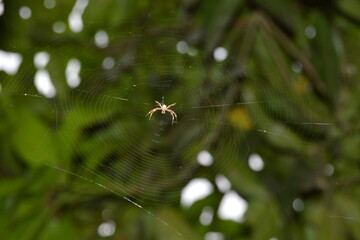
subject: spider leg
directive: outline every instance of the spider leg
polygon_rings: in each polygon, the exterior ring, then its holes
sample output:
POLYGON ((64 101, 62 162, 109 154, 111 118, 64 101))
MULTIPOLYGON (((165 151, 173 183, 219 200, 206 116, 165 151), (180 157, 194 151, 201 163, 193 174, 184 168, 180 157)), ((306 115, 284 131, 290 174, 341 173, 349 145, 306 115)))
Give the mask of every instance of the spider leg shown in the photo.
POLYGON ((172 117, 172 125, 174 123, 175 117, 173 113, 171 113, 172 117))
POLYGON ((167 111, 171 114, 172 118, 172 123, 173 125, 175 119, 177 122, 177 116, 175 112, 171 110, 166 109, 168 110, 167 111))
POLYGON ((148 116, 150 113, 149 120, 150 120, 152 116, 152 114, 158 110, 161 110, 161 108, 155 108, 151 110, 150 110, 146 116, 148 116))
POLYGON ((176 122, 177 120, 177 114, 173 111, 171 112, 174 114, 175 118, 176 122))
POLYGON ((157 101, 155 101, 161 108, 162 106, 162 104, 157 101))
POLYGON ((169 104, 171 105, 167 106, 167 110, 168 109, 173 106, 177 104, 176 103, 172 103, 174 104, 169 104))
POLYGON ((152 116, 152 115, 154 112, 155 111, 150 111, 146 116, 150 114, 149 119, 150 120, 152 116))

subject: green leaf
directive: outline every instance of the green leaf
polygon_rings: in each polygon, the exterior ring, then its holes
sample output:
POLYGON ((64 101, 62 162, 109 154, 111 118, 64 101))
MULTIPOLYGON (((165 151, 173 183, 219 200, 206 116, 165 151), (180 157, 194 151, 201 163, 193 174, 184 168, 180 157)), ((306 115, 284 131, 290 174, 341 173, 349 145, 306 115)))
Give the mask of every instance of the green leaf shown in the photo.
POLYGON ((16 114, 15 129, 11 139, 15 149, 20 156, 31 166, 36 166, 44 164, 44 163, 53 164, 57 162, 57 152, 55 146, 55 139, 51 131, 36 115, 31 112, 24 109, 20 109, 16 114))
POLYGON ((50 222, 48 224, 46 228, 42 233, 40 238, 38 239, 45 240, 50 239, 55 240, 70 239, 68 240, 75 239, 79 239, 79 236, 75 230, 75 224, 68 218, 56 219, 52 218, 50 222))

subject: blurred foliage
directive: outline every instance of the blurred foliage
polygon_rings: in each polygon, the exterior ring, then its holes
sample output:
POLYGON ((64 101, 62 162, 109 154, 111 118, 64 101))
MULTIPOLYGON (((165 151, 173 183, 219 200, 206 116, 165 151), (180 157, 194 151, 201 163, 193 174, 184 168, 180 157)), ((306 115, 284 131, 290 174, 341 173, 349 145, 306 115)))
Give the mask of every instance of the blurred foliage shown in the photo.
POLYGON ((14 77, 0 71, 0 207, 0 235, 5 239, 100 239, 96 230, 103 221, 115 221, 116 233, 110 239, 204 239, 206 232, 221 232, 226 239, 360 239, 360 209, 359 166, 360 126, 359 121, 360 89, 357 71, 359 67, 360 5, 357 0, 330 1, 264 0, 228 0, 140 1, 120 0, 90 1, 83 14, 84 30, 75 34, 69 29, 68 18, 75 4, 75 0, 57 1, 54 8, 48 9, 43 5, 52 1, 12 1, 4 1, 5 10, 0 19, 0 50, 22 53, 23 61, 20 69, 14 77), (222 220, 216 216, 209 226, 200 225, 199 217, 204 206, 211 206, 216 213, 223 193, 217 190, 205 199, 196 202, 188 209, 180 206, 180 191, 193 177, 207 177, 214 183, 214 176, 220 173, 228 177, 233 187, 250 204, 242 223, 222 220), (165 95, 165 103, 176 102, 179 123, 167 128, 162 142, 155 146, 148 132, 158 123, 144 118, 155 100, 159 100, 165 95), (46 51, 52 56, 48 68, 58 95, 53 99, 42 98, 32 82, 36 71, 32 57, 39 51, 46 51), (67 88, 64 73, 68 60, 75 57, 80 60, 82 82, 78 90, 67 88), (193 157, 204 147, 214 153, 214 159, 222 159, 210 168, 199 168, 193 157), (264 159, 265 167, 261 172, 252 171, 246 163, 249 155, 255 152, 264 159), (106 48, 97 48, 94 43, 94 36, 101 28, 109 34, 110 42, 106 48), (225 62, 214 62, 213 53, 221 45, 230 53, 225 62), (152 149, 153 163, 134 153, 134 145, 139 149, 152 149), (189 55, 176 53, 176 43, 186 41, 190 47, 189 55), (106 72, 102 67, 103 59, 110 56, 116 60, 116 66, 106 72), (33 11, 29 20, 19 18, 19 10, 24 4, 33 11), (60 21, 68 26, 63 34, 54 33, 53 24, 60 21), (293 211, 293 201, 298 198, 305 202, 303 211, 293 211), (178 153, 179 159, 167 158, 176 155, 165 152, 178 153), (217 104, 220 108, 200 108, 217 104), (128 128, 136 138, 129 139, 128 128), (118 101, 115 97, 128 99, 118 101))

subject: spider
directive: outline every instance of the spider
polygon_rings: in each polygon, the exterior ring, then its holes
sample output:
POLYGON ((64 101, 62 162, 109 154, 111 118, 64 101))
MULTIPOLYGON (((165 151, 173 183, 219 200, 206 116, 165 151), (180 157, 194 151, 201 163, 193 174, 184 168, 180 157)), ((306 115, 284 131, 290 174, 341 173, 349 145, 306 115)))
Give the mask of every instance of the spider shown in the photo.
POLYGON ((159 103, 161 102, 156 101, 154 102, 160 107, 153 108, 155 109, 150 110, 146 116, 150 115, 149 119, 151 119, 152 114, 157 111, 160 110, 161 110, 161 113, 164 114, 166 113, 166 111, 170 113, 172 117, 172 123, 173 125, 175 119, 177 122, 177 117, 176 113, 172 110, 168 109, 171 107, 175 105, 176 103, 171 104, 167 106, 164 104, 159 103))

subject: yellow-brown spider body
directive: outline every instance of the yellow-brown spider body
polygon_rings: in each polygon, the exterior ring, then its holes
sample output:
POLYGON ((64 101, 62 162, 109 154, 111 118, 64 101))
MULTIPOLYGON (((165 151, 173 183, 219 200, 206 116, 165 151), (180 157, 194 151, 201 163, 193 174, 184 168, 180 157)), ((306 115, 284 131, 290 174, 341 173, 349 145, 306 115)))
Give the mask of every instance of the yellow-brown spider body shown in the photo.
POLYGON ((175 112, 169 108, 175 105, 176 103, 171 104, 167 106, 164 104, 159 103, 161 102, 156 101, 154 102, 160 107, 153 108, 155 109, 150 110, 146 116, 150 115, 149 118, 150 120, 151 118, 153 113, 157 111, 161 111, 162 114, 166 114, 164 113, 169 112, 172 118, 172 123, 173 125, 174 121, 177 121, 177 116, 175 112))

